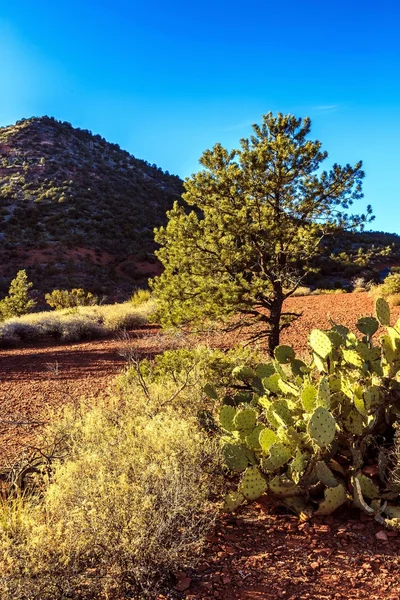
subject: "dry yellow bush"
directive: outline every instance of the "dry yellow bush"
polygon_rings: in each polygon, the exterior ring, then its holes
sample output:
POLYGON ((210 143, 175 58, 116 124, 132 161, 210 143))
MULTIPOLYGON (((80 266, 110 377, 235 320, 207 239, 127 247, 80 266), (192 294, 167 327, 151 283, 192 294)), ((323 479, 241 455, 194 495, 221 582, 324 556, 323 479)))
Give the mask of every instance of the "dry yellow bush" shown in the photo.
POLYGON ((145 401, 140 403, 115 397, 87 410, 67 411, 62 422, 53 426, 53 431, 62 430, 69 458, 55 465, 52 481, 46 488, 42 499, 12 501, 0 507, 0 597, 4 600, 59 600, 66 597, 80 599, 118 599, 124 597, 151 598, 168 583, 171 572, 188 566, 196 555, 216 516, 216 507, 209 498, 216 493, 220 466, 219 450, 193 419, 180 417, 168 406, 144 413, 145 401))

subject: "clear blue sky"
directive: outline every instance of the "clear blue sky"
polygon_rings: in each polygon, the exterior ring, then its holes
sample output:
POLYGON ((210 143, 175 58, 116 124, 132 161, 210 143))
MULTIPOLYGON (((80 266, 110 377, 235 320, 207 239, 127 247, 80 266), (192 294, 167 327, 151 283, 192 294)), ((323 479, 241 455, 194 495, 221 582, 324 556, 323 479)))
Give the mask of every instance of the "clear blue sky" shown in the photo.
POLYGON ((56 2, 37 0, 8 1, 0 3, 0 125, 7 125, 23 117, 49 115, 102 135, 135 155, 184 178, 199 169, 198 158, 204 150, 218 141, 233 148, 240 138, 251 134, 251 123, 260 122, 261 115, 271 110, 312 117, 312 137, 320 139, 330 155, 325 164, 364 161, 366 176, 364 187, 365 197, 356 208, 360 211, 368 203, 372 204, 376 217, 373 229, 400 233, 400 8, 397 1, 339 0, 329 2, 309 0, 222 2, 217 0, 187 1, 60 0, 56 2))

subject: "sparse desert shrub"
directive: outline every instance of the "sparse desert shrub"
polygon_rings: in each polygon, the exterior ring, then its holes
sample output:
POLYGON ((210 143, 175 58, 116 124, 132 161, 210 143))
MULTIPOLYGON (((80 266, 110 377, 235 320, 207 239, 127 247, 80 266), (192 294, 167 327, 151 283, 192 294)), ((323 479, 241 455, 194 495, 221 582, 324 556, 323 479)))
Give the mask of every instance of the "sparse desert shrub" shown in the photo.
POLYGON ((372 282, 371 281, 367 281, 365 277, 356 277, 352 279, 351 284, 354 292, 360 292, 367 291, 371 288, 372 284, 372 282))
POLYGON ((400 293, 400 274, 394 273, 395 274, 388 275, 385 279, 382 284, 374 288, 374 293, 375 297, 380 296, 386 298, 391 295, 400 293))
POLYGON ((392 294, 387 297, 387 302, 388 300, 389 305, 393 307, 400 306, 400 293, 396 293, 398 294, 392 294))
POLYGON ((24 600, 28 598, 44 600, 60 600, 65 597, 84 599, 154 598, 171 580, 172 571, 186 568, 196 556, 216 516, 216 507, 209 500, 219 489, 215 473, 221 470, 219 449, 191 418, 182 419, 167 407, 156 414, 147 414, 134 402, 118 402, 111 399, 97 405, 77 418, 75 411, 68 411, 60 428, 68 436, 69 458, 55 466, 52 481, 46 488, 41 502, 26 499, 22 502, 0 505, 0 597, 4 600, 24 600))
POLYGON ((66 308, 70 308, 80 306, 91 306, 98 303, 98 298, 90 292, 86 292, 81 288, 75 288, 70 291, 66 290, 53 290, 52 292, 45 295, 45 300, 49 306, 58 310, 66 308))
POLYGON ((136 308, 129 302, 114 305, 90 306, 82 306, 51 312, 44 312, 26 315, 0 323, 0 347, 14 344, 27 339, 36 340, 49 336, 61 338, 65 341, 76 341, 105 336, 123 329, 132 329, 145 325, 149 316, 154 310, 154 305, 153 301, 149 301, 136 308))
POLYGON ((300 286, 293 292, 292 296, 307 296, 311 294, 311 288, 306 286, 300 286))
POLYGON ((342 289, 326 289, 318 288, 311 292, 311 295, 322 295, 339 294, 346 293, 346 290, 342 289))
POLYGON ((133 305, 133 306, 137 307, 150 300, 151 296, 151 294, 149 290, 141 289, 137 289, 133 294, 130 299, 130 301, 133 305))
MULTIPOLYGON (((38 338, 36 328, 33 324, 15 319, 13 319, 7 322, 7 328, 9 328, 11 335, 16 337, 19 341, 33 341, 38 338)), ((2 329, 1 325, 0 329, 2 329)))
POLYGON ((98 338, 103 336, 105 332, 101 324, 78 314, 74 315, 67 315, 60 320, 61 336, 62 341, 73 342, 88 339, 98 338))

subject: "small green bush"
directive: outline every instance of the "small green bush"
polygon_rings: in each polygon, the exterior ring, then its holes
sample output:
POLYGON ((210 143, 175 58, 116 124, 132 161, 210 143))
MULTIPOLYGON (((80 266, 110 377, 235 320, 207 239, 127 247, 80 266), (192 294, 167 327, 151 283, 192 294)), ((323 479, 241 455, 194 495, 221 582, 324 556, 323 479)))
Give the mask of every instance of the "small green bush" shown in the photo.
POLYGON ((141 305, 149 301, 151 297, 150 290, 139 289, 135 291, 131 297, 130 302, 136 307, 141 305))
POLYGON ((90 292, 86 292, 81 288, 75 288, 70 291, 66 290, 53 290, 52 292, 45 295, 45 300, 49 306, 57 310, 67 308, 71 308, 79 306, 91 306, 98 303, 98 298, 90 292))
POLYGON ((379 295, 386 298, 391 295, 400 293, 400 273, 396 273, 389 275, 385 278, 384 282, 380 285, 376 291, 379 295))
POLYGON ((29 291, 33 285, 28 279, 27 274, 25 270, 20 270, 11 282, 8 294, 0 303, 0 320, 4 320, 13 317, 17 317, 28 313, 34 309, 36 302, 29 297, 29 291))

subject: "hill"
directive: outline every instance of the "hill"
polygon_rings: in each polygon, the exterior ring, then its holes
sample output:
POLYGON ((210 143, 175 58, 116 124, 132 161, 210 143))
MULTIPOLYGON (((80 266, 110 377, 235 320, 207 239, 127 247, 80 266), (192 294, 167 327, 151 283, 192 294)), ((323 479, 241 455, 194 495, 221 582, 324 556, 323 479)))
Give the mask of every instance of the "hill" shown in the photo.
POLYGON ((100 294, 125 293, 156 270, 154 255, 153 228, 165 222, 165 214, 182 192, 182 183, 179 178, 129 154, 117 145, 108 142, 100 136, 48 117, 22 119, 12 126, 0 128, 0 293, 5 292, 10 280, 20 268, 26 268, 35 288, 43 292, 56 288, 80 286, 100 294))
MULTIPOLYGON (((6 294, 11 280, 19 269, 25 268, 39 296, 56 288, 82 287, 99 295, 106 295, 111 299, 125 299, 135 287, 145 284, 147 278, 159 272, 160 266, 154 255, 153 229, 166 221, 165 213, 182 194, 183 188, 181 179, 137 158, 101 137, 50 117, 21 119, 14 125, 0 128, 0 298, 6 294)), ((318 273, 311 275, 305 283, 315 287, 345 286, 353 277, 379 278, 379 269, 400 264, 400 236, 379 232, 343 233, 323 240, 323 246, 316 262, 318 273)))

